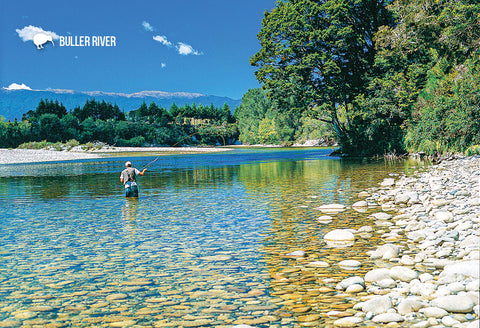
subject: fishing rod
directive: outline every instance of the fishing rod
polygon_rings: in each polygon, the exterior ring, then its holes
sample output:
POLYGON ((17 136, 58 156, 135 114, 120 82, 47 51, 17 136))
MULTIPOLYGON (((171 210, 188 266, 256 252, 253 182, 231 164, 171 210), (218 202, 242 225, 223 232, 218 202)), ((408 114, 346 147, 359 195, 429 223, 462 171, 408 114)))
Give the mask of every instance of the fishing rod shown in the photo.
MULTIPOLYGON (((177 145, 181 142, 190 137, 200 132, 198 131, 197 131, 193 133, 188 135, 177 142, 170 147, 175 147, 177 145)), ((158 155, 154 160, 146 164, 142 169, 142 170, 147 168, 158 160, 162 155, 158 155)))

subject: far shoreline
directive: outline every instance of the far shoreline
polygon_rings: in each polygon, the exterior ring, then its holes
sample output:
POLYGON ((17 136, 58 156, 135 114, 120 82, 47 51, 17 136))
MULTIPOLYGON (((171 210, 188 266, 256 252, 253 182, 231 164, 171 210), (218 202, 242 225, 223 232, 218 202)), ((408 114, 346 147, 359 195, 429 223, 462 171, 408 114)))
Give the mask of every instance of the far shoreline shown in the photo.
POLYGON ((249 148, 256 149, 263 148, 267 149, 276 148, 294 148, 298 149, 305 148, 315 148, 330 149, 334 150, 335 146, 325 146, 295 145, 287 147, 279 145, 256 144, 254 145, 235 145, 208 147, 198 147, 194 146, 178 147, 126 147, 106 146, 99 149, 94 149, 84 150, 79 147, 75 147, 71 150, 39 149, 27 149, 13 148, 15 149, 0 148, 0 165, 45 163, 52 162, 65 162, 79 160, 96 159, 120 157, 162 156, 209 153, 232 151, 236 149, 242 149, 249 148))
POLYGON ((69 161, 89 159, 96 159, 118 157, 160 156, 183 154, 190 154, 205 153, 222 152, 232 150, 232 148, 214 147, 125 147, 105 147, 101 149, 89 150, 73 149, 69 151, 65 150, 31 149, 14 149, 0 148, 0 165, 36 163, 55 162, 69 161))

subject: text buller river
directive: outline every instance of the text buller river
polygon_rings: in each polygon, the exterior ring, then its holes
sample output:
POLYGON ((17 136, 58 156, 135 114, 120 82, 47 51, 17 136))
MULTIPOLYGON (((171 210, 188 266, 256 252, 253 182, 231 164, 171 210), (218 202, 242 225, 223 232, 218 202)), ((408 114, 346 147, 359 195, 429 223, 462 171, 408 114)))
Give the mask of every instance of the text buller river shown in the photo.
POLYGON ((60 46, 73 47, 116 47, 116 36, 60 36, 60 46))

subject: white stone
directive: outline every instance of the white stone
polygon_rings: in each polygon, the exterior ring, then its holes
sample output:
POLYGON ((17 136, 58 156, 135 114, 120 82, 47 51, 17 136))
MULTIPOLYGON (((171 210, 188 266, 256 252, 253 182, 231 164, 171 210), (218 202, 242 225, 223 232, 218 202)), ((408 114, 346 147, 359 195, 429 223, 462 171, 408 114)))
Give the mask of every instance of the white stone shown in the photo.
POLYGON ((305 251, 299 250, 297 251, 296 251, 286 254, 287 257, 306 257, 307 255, 305 251))
POLYGON ((324 224, 329 223, 333 221, 333 217, 332 216, 324 215, 325 216, 321 216, 317 218, 317 222, 324 224))
POLYGON ((459 313, 466 313, 471 312, 475 304, 468 296, 456 295, 446 295, 448 296, 443 296, 435 298, 431 303, 432 305, 443 309, 450 312, 459 313))
POLYGON ((307 266, 310 267, 327 267, 331 266, 326 262, 322 261, 315 261, 308 263, 307 266))
POLYGON ((456 294, 461 291, 465 291, 465 285, 461 282, 455 282, 448 284, 447 287, 451 292, 452 294, 456 294))
POLYGON ((362 285, 358 284, 353 284, 349 286, 348 286, 345 291, 348 293, 354 293, 361 292, 365 289, 364 288, 362 285))
POLYGON ((395 197, 395 201, 394 199, 395 204, 405 204, 410 200, 410 196, 407 194, 397 194, 395 197))
POLYGON ((415 328, 426 328, 430 326, 430 323, 426 320, 424 321, 423 321, 416 323, 411 327, 415 328))
POLYGON ((448 312, 441 308, 435 307, 427 307, 420 309, 419 312, 424 314, 426 317, 431 318, 441 318, 449 314, 448 313, 448 312))
POLYGON ((478 279, 472 281, 467 284, 465 289, 468 291, 478 291, 480 290, 479 286, 480 282, 480 280, 478 279))
POLYGON ((384 323, 397 322, 401 322, 405 320, 402 315, 395 313, 381 313, 383 314, 379 314, 372 318, 372 321, 376 323, 384 323))
POLYGON ((365 201, 357 201, 359 202, 355 202, 352 206, 352 207, 357 208, 361 208, 368 207, 368 203, 365 201))
POLYGON ((364 285, 364 280, 362 277, 356 276, 352 276, 354 277, 350 277, 343 280, 339 283, 337 284, 336 289, 344 290, 350 286, 351 285, 355 284, 364 285))
POLYGON ((377 296, 367 301, 360 303, 359 303, 355 306, 358 307, 364 312, 371 312, 374 314, 378 314, 387 312, 387 311, 393 307, 392 302, 389 296, 377 296))
POLYGON ((400 262, 401 264, 411 266, 415 264, 415 261, 408 255, 403 255, 401 259, 400 258, 400 262))
POLYGON ((441 321, 443 322, 441 323, 447 326, 453 326, 460 323, 459 321, 449 316, 444 316, 441 321))
POLYGON ((373 259, 377 259, 381 258, 384 259, 388 259, 393 258, 398 256, 400 250, 399 247, 393 244, 384 244, 386 245, 379 246, 375 251, 367 252, 370 256, 373 259))
POLYGON ((378 212, 371 215, 371 217, 375 218, 377 220, 388 220, 392 218, 392 215, 391 215, 387 213, 382 212, 378 212))
POLYGON ((383 187, 386 187, 391 186, 395 184, 395 180, 392 178, 386 178, 379 184, 383 187))
POLYGON ((370 194, 368 192, 364 191, 361 192, 357 194, 359 195, 356 195, 360 198, 365 198, 370 196, 370 194))
POLYGON ((362 323, 362 319, 358 317, 352 317, 354 316, 350 317, 345 317, 334 321, 334 326, 339 327, 345 328, 352 327, 356 327, 361 321, 362 323))
POLYGON ((480 327, 480 322, 477 318, 477 320, 470 322, 467 326, 466 324, 465 328, 476 328, 480 327))
POLYGON ((354 234, 350 231, 347 229, 336 229, 327 233, 324 237, 324 239, 327 244, 327 245, 335 247, 336 246, 349 246, 353 245, 355 238, 354 234))
POLYGON ((461 261, 446 265, 443 271, 440 275, 440 277, 443 275, 452 274, 457 273, 462 274, 468 277, 476 278, 480 278, 480 260, 471 260, 467 261, 461 261))
POLYGON ((367 282, 379 281, 385 279, 390 278, 391 280, 390 271, 390 270, 385 268, 382 268, 378 269, 374 269, 366 273, 364 280, 367 282))
POLYGON ((360 233, 368 233, 373 232, 373 228, 370 226, 363 226, 357 230, 360 233))
POLYGON ((432 275, 428 273, 423 273, 419 276, 419 280, 423 283, 425 282, 434 280, 434 279, 433 275, 432 275))
POLYGON ((346 269, 354 269, 358 268, 362 265, 361 262, 354 260, 345 260, 338 263, 338 264, 341 268, 346 269))
POLYGON ((435 217, 438 221, 439 220, 443 221, 447 223, 453 222, 453 215, 451 212, 447 211, 439 211, 435 213, 435 217))
POLYGON ((395 266, 390 269, 390 275, 392 279, 408 282, 418 277, 418 273, 415 271, 407 267, 401 266, 395 266))
POLYGON ((383 279, 378 282, 378 286, 382 288, 392 288, 396 287, 396 283, 395 280, 388 278, 384 279, 383 279))
POLYGON ((344 211, 346 209, 345 205, 339 204, 329 204, 327 205, 323 205, 316 208, 316 209, 321 211, 324 213, 336 213, 344 211))
POLYGON ((417 311, 425 306, 425 304, 414 299, 403 299, 399 304, 397 308, 398 309, 398 313, 402 315, 405 315, 412 312, 417 312, 417 311))

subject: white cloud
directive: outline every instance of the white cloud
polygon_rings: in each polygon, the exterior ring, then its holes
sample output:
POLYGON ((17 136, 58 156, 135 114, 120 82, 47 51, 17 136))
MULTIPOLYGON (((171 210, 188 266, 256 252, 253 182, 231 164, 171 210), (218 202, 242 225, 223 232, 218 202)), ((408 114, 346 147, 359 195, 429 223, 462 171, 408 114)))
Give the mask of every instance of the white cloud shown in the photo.
POLYGON ((161 63, 161 68, 165 68, 166 67, 166 63, 161 63))
POLYGON ((191 55, 189 54, 197 55, 201 55, 203 54, 193 49, 193 47, 189 45, 182 42, 178 42, 176 47, 179 54, 184 55, 191 55))
MULTIPOLYGON (((203 55, 203 53, 199 52, 196 50, 191 46, 183 42, 177 42, 175 46, 175 47, 179 54, 184 55, 203 55)), ((165 36, 157 35, 152 38, 156 41, 157 41, 166 46, 171 47, 173 46, 172 42, 168 41, 167 37, 165 36)))
POLYGON ((172 45, 172 43, 171 42, 167 40, 166 36, 162 36, 158 35, 157 36, 153 36, 153 38, 154 40, 159 42, 166 46, 171 47, 172 45))
POLYGON ((7 87, 3 89, 10 90, 32 90, 31 88, 26 85, 22 83, 23 84, 12 83, 7 87))
POLYGON ((154 31, 154 27, 149 23, 145 21, 144 22, 143 20, 142 25, 146 31, 154 31))
POLYGON ((36 34, 41 33, 52 36, 53 39, 59 39, 59 36, 54 32, 50 31, 46 31, 39 27, 34 27, 36 26, 28 25, 30 26, 26 26, 22 29, 16 29, 16 31, 21 39, 25 42, 28 41, 33 41, 33 38, 36 34))

